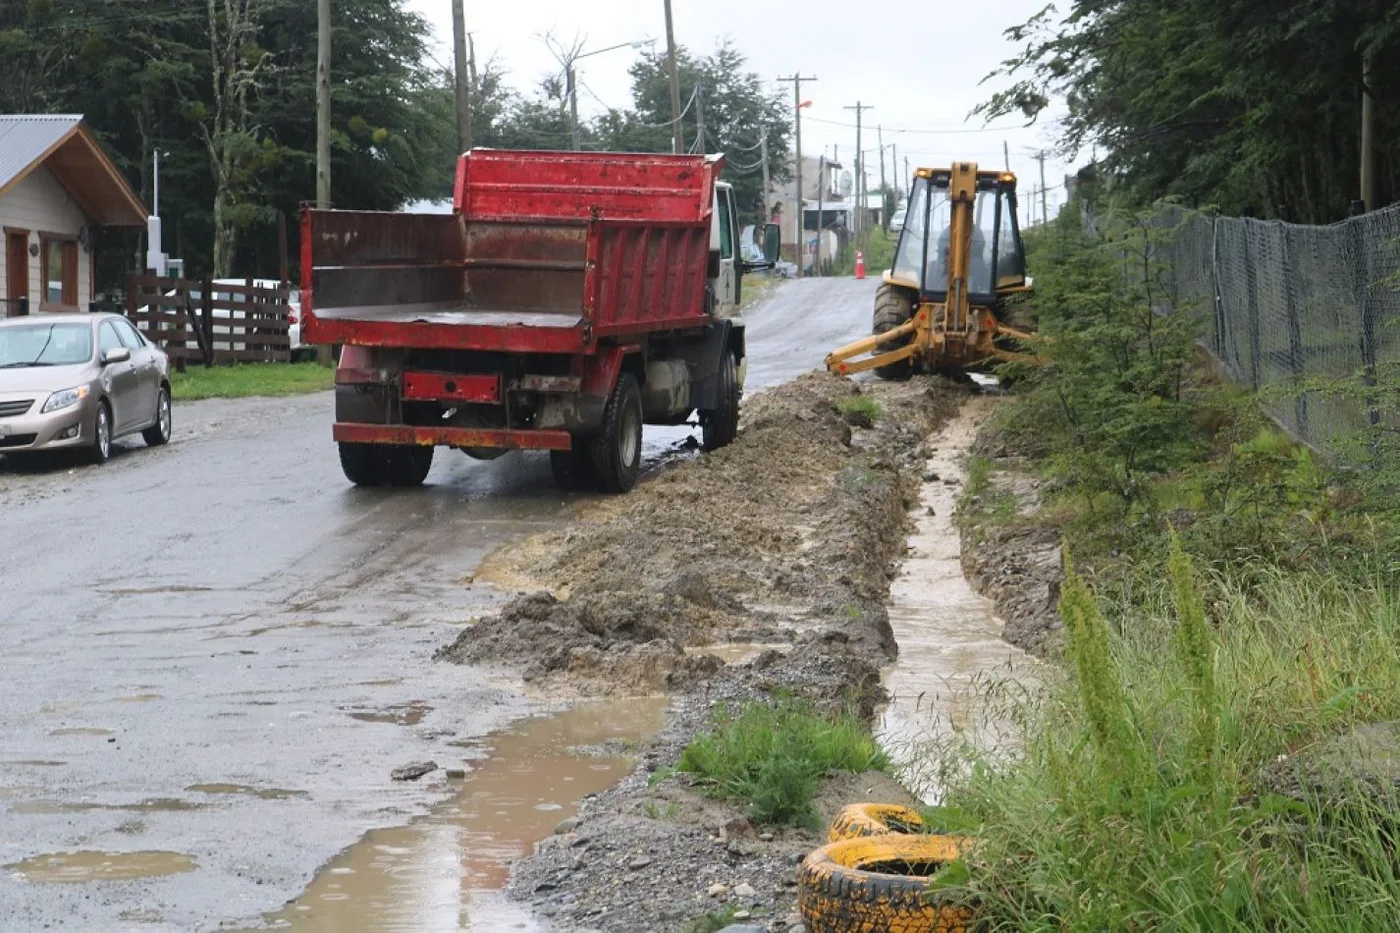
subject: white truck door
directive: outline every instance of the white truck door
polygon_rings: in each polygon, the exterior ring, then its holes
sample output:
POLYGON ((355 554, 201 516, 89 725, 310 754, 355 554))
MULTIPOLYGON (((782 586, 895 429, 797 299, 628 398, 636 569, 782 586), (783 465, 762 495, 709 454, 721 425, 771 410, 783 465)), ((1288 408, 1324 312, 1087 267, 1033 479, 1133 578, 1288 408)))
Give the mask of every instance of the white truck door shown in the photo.
POLYGON ((716 188, 716 201, 715 222, 717 227, 719 259, 717 278, 713 284, 717 316, 725 318, 735 316, 739 295, 737 255, 738 251, 736 219, 732 189, 728 185, 716 188))

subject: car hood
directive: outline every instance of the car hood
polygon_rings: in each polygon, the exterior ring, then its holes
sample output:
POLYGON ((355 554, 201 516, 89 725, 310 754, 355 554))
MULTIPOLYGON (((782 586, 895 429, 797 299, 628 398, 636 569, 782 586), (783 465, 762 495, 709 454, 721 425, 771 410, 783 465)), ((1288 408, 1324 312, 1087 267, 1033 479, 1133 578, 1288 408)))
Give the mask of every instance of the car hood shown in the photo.
POLYGON ((0 394, 29 393, 49 393, 69 388, 92 381, 95 377, 95 367, 90 363, 70 365, 0 369, 0 394))

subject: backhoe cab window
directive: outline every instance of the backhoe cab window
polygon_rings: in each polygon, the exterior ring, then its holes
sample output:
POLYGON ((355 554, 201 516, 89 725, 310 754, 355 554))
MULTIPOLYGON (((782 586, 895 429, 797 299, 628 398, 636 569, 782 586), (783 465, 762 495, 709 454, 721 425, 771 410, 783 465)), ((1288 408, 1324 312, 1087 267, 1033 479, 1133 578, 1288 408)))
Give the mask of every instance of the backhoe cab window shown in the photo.
POLYGON ((924 178, 917 178, 911 193, 904 226, 902 230, 892 271, 895 277, 907 281, 917 283, 922 281, 924 238, 928 201, 929 182, 924 178))

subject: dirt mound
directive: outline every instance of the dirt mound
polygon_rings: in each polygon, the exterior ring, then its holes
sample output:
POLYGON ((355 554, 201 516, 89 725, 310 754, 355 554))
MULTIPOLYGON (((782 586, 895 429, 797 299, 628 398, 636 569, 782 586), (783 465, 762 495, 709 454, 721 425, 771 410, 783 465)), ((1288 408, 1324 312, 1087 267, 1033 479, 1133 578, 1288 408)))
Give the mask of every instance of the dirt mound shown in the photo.
POLYGON ((688 654, 683 649, 739 640, 798 640, 810 633, 838 633, 853 650, 887 662, 897 651, 882 604, 890 576, 904 545, 906 506, 912 501, 921 441, 958 405, 960 391, 934 379, 863 387, 825 374, 811 374, 753 398, 745 405, 740 437, 729 447, 670 468, 625 497, 601 501, 587 508, 568 530, 533 537, 492 556, 483 577, 541 591, 517 598, 496 615, 466 629, 439 656, 459 662, 518 663, 529 681, 578 693, 615 692, 622 686, 677 690, 714 674, 714 661, 688 654), (842 400, 865 391, 881 409, 871 428, 853 428, 841 410, 842 400))

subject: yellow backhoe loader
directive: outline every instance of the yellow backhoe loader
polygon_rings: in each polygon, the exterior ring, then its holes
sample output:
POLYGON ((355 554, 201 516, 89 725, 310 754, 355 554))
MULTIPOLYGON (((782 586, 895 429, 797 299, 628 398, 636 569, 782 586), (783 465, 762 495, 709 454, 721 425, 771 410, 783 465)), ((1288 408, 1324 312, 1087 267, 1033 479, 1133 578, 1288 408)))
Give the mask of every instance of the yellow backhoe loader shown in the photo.
POLYGON ((873 335, 834 351, 825 358, 829 371, 843 375, 873 369, 885 379, 905 379, 917 371, 954 372, 1000 360, 1035 360, 1016 347, 1033 335, 1006 323, 1005 300, 1030 289, 1016 212, 1016 176, 1009 172, 979 171, 976 162, 959 162, 947 169, 920 169, 916 172, 892 270, 885 271, 875 299, 873 335))

